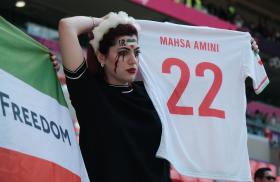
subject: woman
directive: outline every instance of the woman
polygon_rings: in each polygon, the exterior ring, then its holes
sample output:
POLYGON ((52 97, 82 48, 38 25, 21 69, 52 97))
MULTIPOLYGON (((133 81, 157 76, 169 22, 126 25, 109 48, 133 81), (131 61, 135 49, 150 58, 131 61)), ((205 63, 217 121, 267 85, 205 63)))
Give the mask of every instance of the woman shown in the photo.
MULTIPOLYGON (((80 17, 74 17, 62 19, 59 24, 59 31, 61 52, 64 69, 67 79, 67 84, 72 104, 74 107, 81 127, 80 138, 80 146, 89 176, 91 181, 98 182, 164 182, 171 181, 169 175, 169 163, 165 160, 154 157, 159 146, 161 134, 161 123, 153 105, 146 92, 142 82, 134 82, 138 68, 138 56, 140 49, 138 43, 138 35, 139 27, 133 19, 123 12, 119 13, 111 13, 102 18, 80 17), (79 34, 90 32, 93 28, 94 39, 90 42, 92 47, 93 56, 88 56, 87 63, 84 58, 78 39, 79 34)), ((252 46, 255 51, 259 51, 256 44, 252 39, 252 46)))
POLYGON ((81 129, 80 136, 80 146, 89 176, 91 181, 98 182, 165 182, 170 181, 169 174, 169 165, 167 161, 154 157, 159 146, 161 134, 161 124, 158 116, 141 82, 133 82, 138 69, 138 56, 139 52, 138 39, 138 32, 139 28, 133 18, 129 17, 123 11, 117 14, 111 13, 103 18, 77 17, 62 19, 59 24, 60 45, 65 74, 67 78, 67 85, 70 95, 71 101, 76 111, 81 129), (95 72, 90 71, 84 59, 81 47, 78 40, 78 35, 92 30, 95 38, 90 42, 94 51, 93 60, 87 60, 89 65, 98 61, 95 65, 95 72))

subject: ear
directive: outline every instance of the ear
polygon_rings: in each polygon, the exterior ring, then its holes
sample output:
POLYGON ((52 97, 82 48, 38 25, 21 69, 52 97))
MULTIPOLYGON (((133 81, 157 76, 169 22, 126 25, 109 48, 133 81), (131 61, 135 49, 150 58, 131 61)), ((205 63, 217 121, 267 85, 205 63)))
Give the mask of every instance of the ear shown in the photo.
POLYGON ((105 55, 103 54, 99 51, 97 51, 96 54, 97 58, 100 63, 101 64, 105 64, 105 55))

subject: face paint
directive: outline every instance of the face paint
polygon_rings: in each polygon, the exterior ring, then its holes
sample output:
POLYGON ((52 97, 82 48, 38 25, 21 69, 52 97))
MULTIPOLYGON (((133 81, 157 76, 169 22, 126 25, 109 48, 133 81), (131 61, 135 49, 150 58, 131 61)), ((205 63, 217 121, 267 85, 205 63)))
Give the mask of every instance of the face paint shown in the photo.
POLYGON ((135 46, 136 44, 137 46, 137 40, 133 38, 130 39, 129 37, 126 41, 128 46, 131 45, 135 46))
MULTIPOLYGON (((133 48, 138 46, 137 39, 133 38, 122 38, 117 41, 120 48, 123 47, 127 47, 128 45, 131 49, 135 49, 133 48)), ((116 57, 115 60, 115 65, 114 70, 115 74, 118 66, 118 65, 120 57, 122 57, 122 61, 124 61, 125 55, 126 54, 122 54, 121 51, 120 51, 116 57)), ((125 51, 124 49, 123 51, 125 51)))
POLYGON ((115 64, 114 71, 116 74, 117 65, 118 67, 119 58, 119 54, 118 54, 115 59, 115 64))
POLYGON ((126 39, 119 39, 118 42, 120 47, 131 46, 135 47, 137 44, 137 40, 134 38, 128 38, 126 39))
POLYGON ((122 61, 124 61, 124 59, 125 55, 123 54, 122 56, 120 53, 116 56, 115 60, 115 64, 114 71, 116 73, 117 68, 120 57, 121 55, 122 57, 122 61))
POLYGON ((118 43, 119 41, 119 46, 123 47, 126 46, 126 42, 125 39, 119 39, 118 43))

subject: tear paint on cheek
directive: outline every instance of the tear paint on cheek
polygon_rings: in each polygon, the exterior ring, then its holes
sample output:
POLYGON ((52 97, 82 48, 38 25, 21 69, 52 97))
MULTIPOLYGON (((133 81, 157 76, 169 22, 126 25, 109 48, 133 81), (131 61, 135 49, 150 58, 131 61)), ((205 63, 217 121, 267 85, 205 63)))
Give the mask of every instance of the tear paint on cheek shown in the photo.
MULTIPOLYGON (((120 57, 118 54, 115 59, 115 64, 114 71, 116 74, 116 72, 118 65, 120 57)), ((122 60, 124 63, 124 57, 126 56, 122 55, 122 60)))
POLYGON ((117 55, 115 59, 115 63, 114 72, 116 73, 117 68, 119 60, 119 55, 117 55))

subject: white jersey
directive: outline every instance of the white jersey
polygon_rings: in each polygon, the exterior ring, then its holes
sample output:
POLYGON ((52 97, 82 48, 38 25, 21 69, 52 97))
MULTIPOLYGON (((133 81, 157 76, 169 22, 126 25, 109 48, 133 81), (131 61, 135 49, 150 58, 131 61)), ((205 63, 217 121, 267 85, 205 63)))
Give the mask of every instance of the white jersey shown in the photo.
POLYGON ((140 63, 141 72, 149 95, 162 121, 162 133, 161 142, 156 156, 168 159, 180 173, 189 176, 222 180, 251 181, 247 143, 247 134, 245 113, 246 109, 245 80, 248 76, 252 78, 255 92, 259 94, 269 82, 260 58, 251 49, 250 41, 251 37, 249 33, 217 29, 206 27, 197 27, 147 21, 139 21, 142 28, 139 41, 142 53, 140 63))

